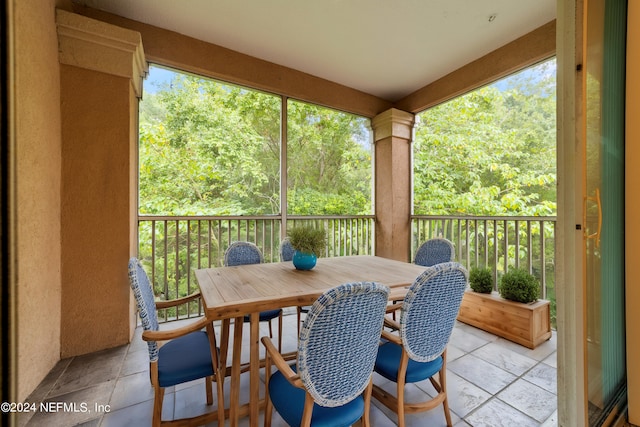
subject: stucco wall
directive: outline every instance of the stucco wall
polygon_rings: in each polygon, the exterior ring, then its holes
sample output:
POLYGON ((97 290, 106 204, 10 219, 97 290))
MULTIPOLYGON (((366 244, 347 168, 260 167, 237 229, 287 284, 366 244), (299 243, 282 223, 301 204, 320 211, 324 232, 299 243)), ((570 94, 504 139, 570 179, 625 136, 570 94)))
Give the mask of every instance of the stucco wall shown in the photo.
POLYGON ((129 257, 135 254, 135 240, 137 200, 135 196, 137 120, 137 101, 146 67, 140 34, 65 11, 59 10, 57 14, 60 72, 62 154, 61 181, 61 278, 62 283, 61 356, 66 358, 129 343, 134 319, 126 267, 129 257))
POLYGON ((129 191, 130 79, 67 65, 61 65, 62 131, 63 138, 61 231, 62 235, 62 317, 61 350, 62 357, 82 354, 127 343, 129 339, 129 307, 130 292, 126 268, 130 250, 129 207, 129 191))
POLYGON ((55 21, 55 0, 14 1, 16 69, 15 94, 15 115, 17 192, 17 285, 18 349, 17 398, 22 401, 34 389, 60 358, 61 279, 60 264, 60 171, 61 165, 60 106, 60 90, 57 39, 55 21))

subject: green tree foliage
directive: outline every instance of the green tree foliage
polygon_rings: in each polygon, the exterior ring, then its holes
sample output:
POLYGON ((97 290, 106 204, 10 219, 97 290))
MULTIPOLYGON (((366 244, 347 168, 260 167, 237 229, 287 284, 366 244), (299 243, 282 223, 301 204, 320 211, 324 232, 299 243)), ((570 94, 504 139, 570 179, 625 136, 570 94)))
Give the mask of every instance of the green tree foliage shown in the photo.
POLYGON ((551 73, 554 63, 545 63, 520 75, 509 78, 509 88, 501 90, 495 85, 482 88, 428 110, 420 115, 416 131, 414 161, 414 210, 416 214, 430 215, 457 214, 496 215, 554 215, 556 210, 556 167, 555 76, 551 73))
POLYGON ((363 118, 318 106, 289 100, 288 107, 288 165, 288 202, 290 214, 307 215, 354 215, 371 213, 371 149, 368 131, 368 120, 363 118))
MULTIPOLYGON (((156 92, 146 94, 141 106, 140 125, 140 212, 144 214, 183 215, 259 215, 280 213, 280 131, 281 101, 280 97, 188 75, 176 73, 170 84, 165 84, 156 92)), ((368 120, 322 107, 289 100, 288 109, 288 204, 290 213, 312 215, 371 213, 371 148, 368 136, 368 120)))
POLYGON ((280 109, 279 98, 254 91, 250 91, 191 76, 176 74, 171 84, 156 93, 147 95, 141 104, 140 129, 140 212, 150 214, 177 215, 232 215, 272 213, 279 211, 279 121, 280 109), (260 118, 248 112, 259 108, 260 118), (269 120, 275 122, 275 133, 272 124, 269 120))

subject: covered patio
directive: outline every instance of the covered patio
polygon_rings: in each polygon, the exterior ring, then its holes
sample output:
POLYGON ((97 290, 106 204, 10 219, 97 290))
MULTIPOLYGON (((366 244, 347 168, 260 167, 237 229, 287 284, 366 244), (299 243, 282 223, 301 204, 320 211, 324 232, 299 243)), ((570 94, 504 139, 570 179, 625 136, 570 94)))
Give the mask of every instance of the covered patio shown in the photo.
MULTIPOLYGON (((491 419, 510 417, 514 425, 585 425, 588 407, 585 358, 587 339, 584 324, 587 298, 583 291, 582 230, 581 147, 584 138, 579 129, 582 97, 577 70, 581 70, 582 1, 557 2, 558 20, 552 20, 400 98, 392 100, 162 28, 82 5, 88 3, 68 0, 41 0, 32 2, 12 1, 8 13, 11 36, 9 87, 10 136, 8 168, 8 199, 7 258, 10 303, 4 303, 12 317, 3 324, 4 362, 9 380, 2 397, 4 401, 85 402, 104 406, 92 410, 2 416, 21 425, 133 425, 150 422, 152 402, 147 353, 137 321, 135 303, 127 281, 126 261, 138 251, 137 157, 138 105, 143 77, 150 62, 292 98, 362 115, 372 120, 375 149, 375 255, 409 262, 412 249, 411 208, 411 153, 412 131, 416 113, 557 54, 558 60, 558 169, 559 175, 557 239, 558 335, 532 351, 459 323, 455 329, 448 356, 451 408, 456 425, 492 425, 491 419), (477 378, 478 366, 493 374, 477 378)), ((201 386, 176 387, 166 398, 167 418, 200 409, 201 386)), ((638 324, 640 295, 637 274, 626 274, 627 325, 638 324)), ((629 387, 629 417, 638 424, 640 377, 637 365, 625 366, 629 387)), ((630 221, 625 229, 627 266, 632 266, 638 249, 632 244, 640 234, 637 223, 630 221)), ((636 360, 640 351, 637 330, 627 327, 627 360, 636 360)), ((371 417, 374 425, 394 425, 393 416, 376 406, 371 417)), ((413 426, 442 422, 439 409, 412 419, 413 426)), ((640 205, 637 194, 625 194, 628 216, 640 205)), ((635 145, 629 144, 623 156, 630 165, 640 156, 635 145)), ((637 113, 637 77, 627 77, 636 104, 626 108, 637 113)), ((625 187, 637 189, 638 172, 629 168, 625 187)), ((628 13, 638 20, 638 4, 628 13)), ((284 342, 291 347, 296 339, 290 334, 284 342)), ((628 135, 638 135, 636 120, 633 127, 628 135)), ((636 29, 632 40, 637 48, 639 37, 636 29)), ((295 316, 285 316, 287 322, 295 323, 295 316)))

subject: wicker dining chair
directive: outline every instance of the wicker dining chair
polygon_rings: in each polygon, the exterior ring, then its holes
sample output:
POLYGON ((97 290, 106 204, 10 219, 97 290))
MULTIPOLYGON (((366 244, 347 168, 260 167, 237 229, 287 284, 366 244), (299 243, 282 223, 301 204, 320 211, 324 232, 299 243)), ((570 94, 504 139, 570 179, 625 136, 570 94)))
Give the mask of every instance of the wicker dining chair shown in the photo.
POLYGON ((311 426, 316 425, 349 426, 361 419, 364 426, 368 426, 373 369, 389 292, 386 286, 371 282, 359 282, 340 285, 324 293, 312 306, 304 321, 298 343, 297 363, 293 366, 289 365, 267 337, 261 338, 266 350, 266 388, 265 427, 270 427, 273 407, 290 426, 311 426), (279 369, 271 375, 272 363, 279 369))
POLYGON ((414 262, 415 264, 429 267, 441 263, 454 261, 455 252, 453 243, 447 239, 443 238, 433 238, 424 242, 418 249, 415 255, 414 262))
POLYGON ((403 427, 405 423, 404 414, 427 411, 443 403, 447 426, 451 426, 451 417, 448 405, 446 383, 446 350, 460 307, 461 302, 468 280, 467 271, 458 263, 451 262, 437 264, 419 275, 410 288, 402 304, 399 323, 385 317, 385 326, 397 331, 397 334, 386 331, 382 332, 383 343, 379 348, 374 371, 397 384, 395 397, 374 383, 373 397, 392 410, 397 412, 398 426, 403 427), (429 379, 436 392, 435 397, 424 402, 406 402, 404 392, 405 384, 418 382, 429 379), (433 377, 438 373, 438 381, 433 377))
MULTIPOLYGON (((263 255, 259 248, 254 243, 243 241, 237 241, 231 243, 224 255, 224 266, 236 266, 262 263, 264 260, 263 255)), ((273 338, 272 320, 278 317, 278 348, 281 349, 282 341, 283 309, 276 309, 272 310, 267 310, 259 313, 259 322, 268 322, 269 330, 269 336, 273 338)), ((244 316, 244 322, 250 322, 250 315, 244 316)))
POLYGON ((280 245, 280 260, 284 262, 292 261, 293 257, 295 251, 288 238, 284 238, 286 239, 283 239, 280 245))
POLYGON ((162 425, 203 425, 217 419, 219 425, 224 425, 224 412, 223 389, 224 373, 219 368, 215 336, 211 322, 204 318, 185 326, 169 330, 160 331, 156 310, 172 307, 200 298, 199 293, 171 301, 155 301, 153 290, 147 274, 138 259, 130 258, 128 265, 129 281, 136 300, 139 316, 144 330, 142 336, 148 345, 150 364, 150 377, 154 392, 154 405, 151 424, 155 427, 162 425), (217 381, 218 412, 209 412, 193 418, 169 421, 162 421, 161 416, 165 388, 195 380, 205 377, 206 401, 209 406, 213 403, 212 382, 217 381), (168 341, 161 346, 158 341, 168 341))
MULTIPOLYGON (((454 261, 455 251, 453 243, 447 239, 443 238, 431 238, 422 243, 416 252, 414 259, 414 264, 429 267, 442 263, 454 261)), ((393 320, 396 320, 396 311, 391 308, 394 307, 398 307, 399 300, 394 300, 388 311, 392 313, 393 320)))

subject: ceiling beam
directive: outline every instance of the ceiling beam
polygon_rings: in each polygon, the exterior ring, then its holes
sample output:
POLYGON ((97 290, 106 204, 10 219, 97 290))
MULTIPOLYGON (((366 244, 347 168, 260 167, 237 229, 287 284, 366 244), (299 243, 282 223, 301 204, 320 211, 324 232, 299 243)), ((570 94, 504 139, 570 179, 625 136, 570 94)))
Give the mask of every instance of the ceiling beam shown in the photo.
POLYGON ((416 113, 493 82, 541 61, 553 57, 556 50, 556 21, 553 20, 531 32, 462 67, 432 83, 425 86, 397 102, 393 107, 408 112, 416 113))
POLYGON ((372 117, 392 107, 392 102, 380 98, 337 83, 219 46, 164 29, 98 10, 74 4, 73 11, 81 15, 139 32, 142 37, 146 57, 149 62, 176 68, 180 70, 289 97, 368 117, 372 117))

